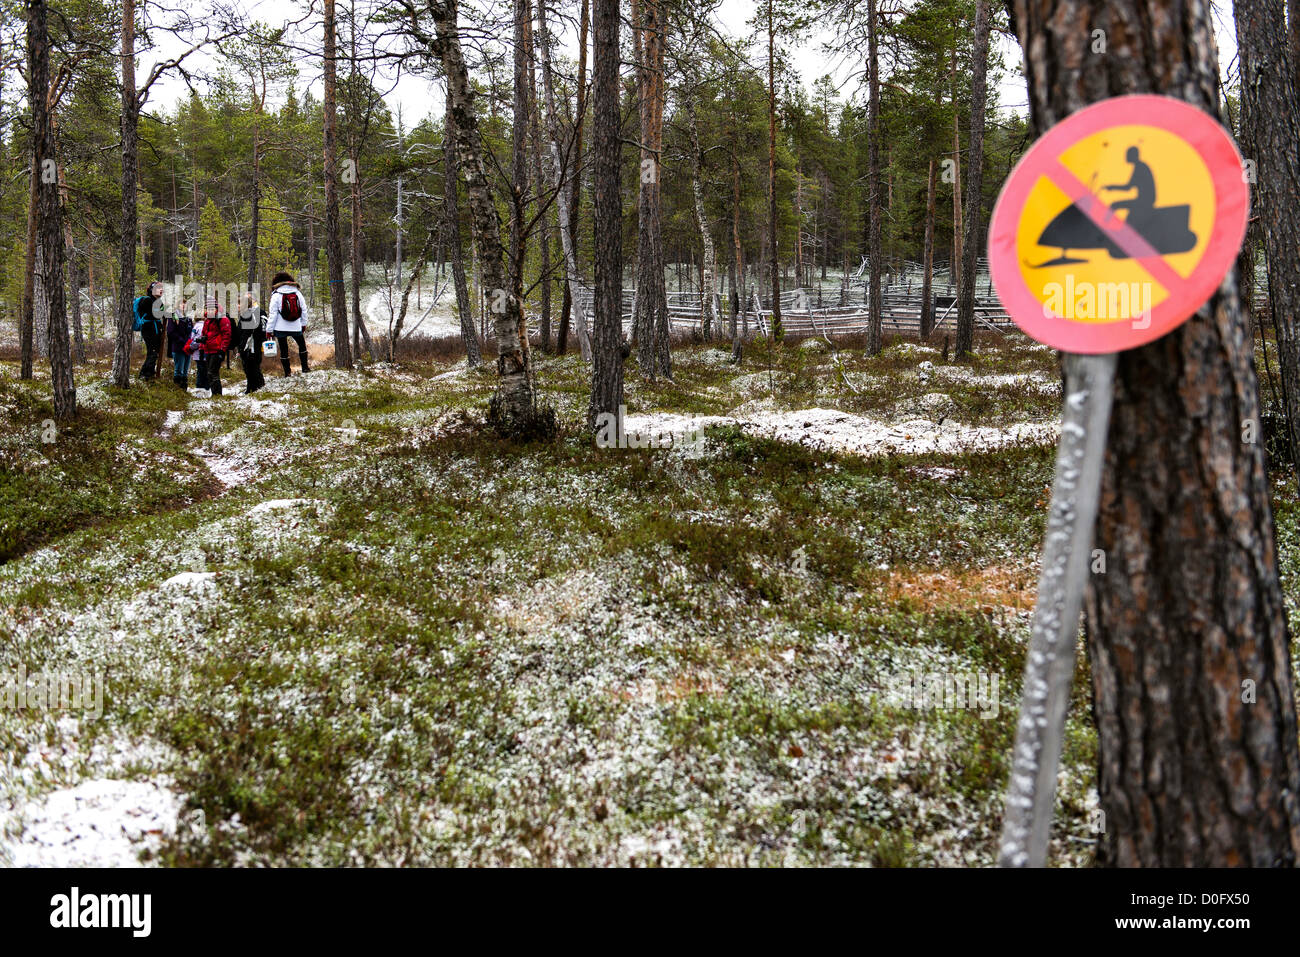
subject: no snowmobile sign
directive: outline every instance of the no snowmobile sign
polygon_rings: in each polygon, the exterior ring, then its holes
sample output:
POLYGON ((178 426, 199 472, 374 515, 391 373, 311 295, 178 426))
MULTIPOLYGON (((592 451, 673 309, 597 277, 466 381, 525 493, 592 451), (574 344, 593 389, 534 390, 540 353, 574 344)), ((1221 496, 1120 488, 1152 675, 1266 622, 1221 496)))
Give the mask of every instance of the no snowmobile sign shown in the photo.
POLYGON ((1151 342, 1183 323, 1212 295, 1235 260, 1248 224, 1248 193, 1242 160, 1227 132, 1210 116, 1188 103, 1162 95, 1131 95, 1105 100, 1072 114, 1039 139, 1011 172, 995 208, 989 230, 989 258, 992 281, 1011 318, 1032 338, 1068 352, 1094 354, 1117 352, 1151 342))

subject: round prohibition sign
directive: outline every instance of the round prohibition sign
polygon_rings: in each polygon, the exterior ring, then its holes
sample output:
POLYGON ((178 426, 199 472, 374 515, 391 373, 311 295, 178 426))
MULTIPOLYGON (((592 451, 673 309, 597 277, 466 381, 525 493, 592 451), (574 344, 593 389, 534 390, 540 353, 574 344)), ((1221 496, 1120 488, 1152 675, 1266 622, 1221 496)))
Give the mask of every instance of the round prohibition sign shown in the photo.
POLYGON ((1099 102, 1069 116, 1042 136, 1012 170, 995 207, 988 234, 991 281, 1010 316, 1027 335, 1054 348, 1082 354, 1100 354, 1135 348, 1163 336, 1189 318, 1214 293, 1237 257, 1248 222, 1249 195, 1241 157, 1231 137, 1213 117, 1183 101, 1159 95, 1128 95, 1099 102))

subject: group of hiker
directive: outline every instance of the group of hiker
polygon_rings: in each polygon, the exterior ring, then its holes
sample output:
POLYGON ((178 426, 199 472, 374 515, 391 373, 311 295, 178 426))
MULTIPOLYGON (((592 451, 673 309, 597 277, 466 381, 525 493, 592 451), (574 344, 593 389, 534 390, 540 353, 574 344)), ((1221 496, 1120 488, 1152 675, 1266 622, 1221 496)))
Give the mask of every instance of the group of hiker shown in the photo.
POLYGON ((157 378, 164 353, 172 359, 173 383, 182 389, 189 389, 189 369, 195 368, 195 387, 216 396, 224 394, 220 375, 224 363, 228 368, 232 354, 237 354, 247 383, 243 394, 251 394, 266 385, 261 366, 263 356, 279 356, 284 376, 291 376, 289 341, 296 342, 302 373, 309 372, 305 335, 308 317, 304 296, 295 279, 287 272, 277 273, 272 280, 272 292, 265 312, 252 292, 245 293, 233 319, 217 296, 206 296, 202 309, 182 298, 173 309, 163 302, 164 284, 156 279, 134 303, 134 326, 143 339, 146 356, 138 376, 147 382, 157 378))

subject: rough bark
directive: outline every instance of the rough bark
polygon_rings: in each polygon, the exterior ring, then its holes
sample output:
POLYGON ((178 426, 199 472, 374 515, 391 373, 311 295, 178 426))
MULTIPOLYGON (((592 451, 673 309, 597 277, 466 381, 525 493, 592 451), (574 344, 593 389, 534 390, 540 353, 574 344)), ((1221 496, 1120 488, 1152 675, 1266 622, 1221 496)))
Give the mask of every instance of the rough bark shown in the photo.
POLYGON ((777 236, 776 159, 775 29, 773 0, 768 0, 767 4, 769 140, 768 163, 768 244, 772 310, 772 320, 771 327, 773 339, 778 342, 782 341, 784 334, 781 312, 780 295, 780 278, 777 236))
MULTIPOLYGON (((1243 440, 1243 423, 1259 421, 1258 386, 1234 267, 1205 306, 1183 326, 1154 343, 1120 354, 1095 543, 1105 553, 1106 573, 1092 576, 1084 609, 1099 749, 1098 790, 1106 821, 1098 859, 1120 866, 1217 866, 1294 864, 1300 848, 1300 761, 1287 631, 1262 446, 1243 440)), ((1026 56, 1032 120, 1039 133, 1095 100, 1133 92, 1173 95, 1218 116, 1218 73, 1208 0, 1156 7, 1133 0, 1015 0, 1015 20, 1026 56), (1103 69, 1089 49, 1095 28, 1110 38, 1103 69)))
POLYGON ((936 213, 936 166, 933 158, 929 164, 926 215, 924 233, 922 295, 920 323, 920 339, 927 339, 932 329, 934 320, 933 279, 934 230, 936 213))
POLYGON ((741 188, 739 158, 733 150, 732 155, 733 183, 732 209, 733 277, 731 325, 729 331, 732 341, 732 361, 739 364, 742 358, 742 337, 736 320, 744 307, 744 268, 743 249, 740 228, 741 188))
POLYGON ((345 294, 338 188, 337 159, 338 155, 336 93, 337 71, 337 25, 334 0, 324 0, 324 34, 323 161, 325 204, 325 240, 330 286, 330 295, 335 367, 343 369, 351 368, 352 361, 345 294))
POLYGON ((976 5, 972 59, 972 93, 966 186, 961 266, 962 271, 957 302, 956 355, 959 359, 968 355, 972 350, 975 318, 975 299, 976 273, 982 198, 983 146, 987 84, 987 65, 990 25, 989 0, 977 0, 976 5))
POLYGON ((641 373, 653 380, 658 373, 671 378, 671 361, 669 356, 665 266, 662 232, 662 152, 664 105, 665 21, 662 0, 634 0, 632 7, 638 38, 637 72, 640 97, 641 141, 638 204, 637 280, 634 310, 634 325, 641 373))
POLYGON ((868 119, 869 152, 868 191, 868 248, 869 266, 868 289, 868 321, 866 351, 868 355, 877 355, 883 349, 881 275, 883 266, 882 217, 880 194, 880 108, 877 6, 876 0, 868 0, 868 58, 869 94, 868 119))
POLYGON ((138 218, 136 189, 138 176, 138 124, 139 106, 135 75, 134 49, 135 43, 135 0, 123 0, 121 39, 121 107, 120 126, 122 159, 121 180, 122 188, 119 245, 119 275, 117 303, 117 322, 114 353, 110 376, 111 384, 124 389, 129 385, 131 351, 134 339, 132 308, 135 279, 135 255, 138 218))
POLYGON ((952 217, 953 229, 952 252, 949 264, 949 278, 955 292, 960 292, 960 264, 962 257, 962 232, 963 228, 962 205, 962 164, 957 90, 956 51, 954 50, 952 58, 951 77, 951 89, 953 113, 952 192, 952 217))
POLYGON ((48 96, 50 39, 48 32, 45 0, 26 0, 29 97, 32 109, 33 166, 38 172, 38 233, 43 253, 43 281, 49 309, 48 354, 51 370, 53 414, 57 420, 65 420, 76 414, 76 397, 65 307, 63 272, 65 239, 56 162, 55 137, 48 96))
POLYGON ((1242 79, 1242 127, 1246 148, 1256 162, 1256 201, 1267 263, 1268 299, 1276 330, 1283 399, 1291 449, 1300 449, 1300 334, 1296 333, 1300 307, 1300 186, 1300 95, 1295 84, 1294 66, 1290 61, 1283 0, 1255 0, 1233 4, 1242 79))
POLYGON ((24 287, 19 320, 20 348, 20 379, 31 380, 33 376, 33 342, 35 287, 39 178, 33 153, 33 160, 30 173, 25 255, 24 287))
POLYGON ((593 91, 595 230, 595 306, 592 383, 587 425, 594 429, 601 414, 617 415, 623 402, 622 307, 622 214, 619 190, 620 141, 619 90, 619 0, 593 0, 593 91))

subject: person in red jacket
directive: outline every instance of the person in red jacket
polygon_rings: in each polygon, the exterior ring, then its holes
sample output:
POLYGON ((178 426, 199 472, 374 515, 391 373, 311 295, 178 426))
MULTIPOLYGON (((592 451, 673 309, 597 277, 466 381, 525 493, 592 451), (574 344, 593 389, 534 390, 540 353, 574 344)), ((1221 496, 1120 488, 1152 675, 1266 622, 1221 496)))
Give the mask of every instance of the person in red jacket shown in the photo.
POLYGON ((206 299, 200 347, 201 361, 207 371, 207 384, 213 396, 222 395, 222 384, 220 378, 221 367, 227 352, 231 345, 233 327, 230 319, 221 308, 216 297, 206 299))

